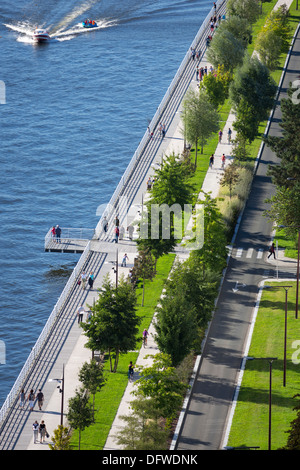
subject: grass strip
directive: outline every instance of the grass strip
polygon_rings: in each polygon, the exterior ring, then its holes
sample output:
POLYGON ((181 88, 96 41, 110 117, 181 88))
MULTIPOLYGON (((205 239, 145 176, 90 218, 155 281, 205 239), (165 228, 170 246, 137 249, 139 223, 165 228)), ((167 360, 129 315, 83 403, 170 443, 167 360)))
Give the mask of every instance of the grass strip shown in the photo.
MULTIPOLYGON (((296 404, 292 397, 299 392, 299 365, 292 359, 295 352, 295 341, 299 341, 299 319, 295 319, 295 303, 296 289, 295 282, 281 282, 268 283, 273 289, 264 289, 258 312, 249 353, 249 357, 277 357, 272 366, 272 403, 271 450, 281 449, 287 442, 287 433, 291 421, 297 416, 293 408, 296 404), (288 292, 287 349, 286 376, 286 386, 283 385, 284 333, 285 301, 285 291, 281 285, 292 285, 288 292)), ((260 450, 268 450, 269 418, 269 361, 258 359, 247 361, 228 442, 228 446, 236 447, 245 446, 259 446, 260 450)))

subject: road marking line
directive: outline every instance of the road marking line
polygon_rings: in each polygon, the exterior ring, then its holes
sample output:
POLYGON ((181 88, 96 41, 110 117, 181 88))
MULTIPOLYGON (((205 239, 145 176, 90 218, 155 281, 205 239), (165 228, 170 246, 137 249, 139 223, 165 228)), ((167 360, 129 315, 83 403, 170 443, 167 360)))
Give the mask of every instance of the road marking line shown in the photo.
POLYGON ((243 250, 243 248, 238 248, 236 253, 236 257, 241 257, 243 250))
POLYGON ((263 256, 263 249, 260 249, 258 250, 257 259, 261 259, 263 256))
POLYGON ((251 258, 253 253, 253 248, 249 248, 246 255, 246 258, 251 258))

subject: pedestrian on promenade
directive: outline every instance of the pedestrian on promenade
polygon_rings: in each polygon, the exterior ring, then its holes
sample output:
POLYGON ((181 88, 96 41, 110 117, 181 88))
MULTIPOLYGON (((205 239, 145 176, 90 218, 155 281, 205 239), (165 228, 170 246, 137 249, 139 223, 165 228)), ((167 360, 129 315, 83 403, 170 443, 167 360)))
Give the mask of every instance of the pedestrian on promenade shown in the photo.
POLYGON ((269 249, 269 254, 268 259, 273 253, 274 259, 276 259, 275 254, 275 246, 273 242, 269 249))
POLYGON ((87 276, 85 272, 82 272, 81 277, 82 289, 84 290, 86 286, 86 284, 87 276))
POLYGON ((45 442, 45 437, 47 436, 48 438, 48 435, 46 427, 44 420, 42 420, 39 426, 40 439, 40 443, 45 442))
POLYGON ((219 134, 219 143, 221 143, 222 139, 222 134, 223 136, 222 130, 220 130, 218 136, 219 134))
POLYGON ((197 65, 196 70, 196 81, 200 80, 199 79, 199 68, 197 65))
POLYGON ((126 267, 126 260, 130 260, 129 259, 126 253, 125 253, 122 260, 121 265, 121 267, 126 267))
POLYGON ((152 185, 152 181, 150 175, 147 181, 147 190, 151 190, 152 185))
POLYGON ((214 155, 213 153, 210 157, 209 164, 209 166, 211 169, 214 163, 214 155))
POLYGON ((129 235, 129 239, 132 240, 133 238, 134 227, 131 225, 130 224, 127 228, 128 233, 129 235))
POLYGON ((114 221, 114 225, 117 227, 119 227, 119 218, 120 217, 116 216, 114 221))
POLYGON ((128 377, 129 381, 133 381, 134 368, 133 367, 132 361, 130 361, 128 368, 128 377))
POLYGON ((164 123, 162 126, 162 138, 164 138, 166 134, 166 127, 164 123))
POLYGON ((114 242, 117 243, 118 243, 119 235, 119 228, 120 227, 116 226, 114 232, 114 242))
POLYGON ((89 286, 91 290, 93 287, 94 280, 94 276, 93 272, 90 272, 90 274, 88 280, 89 286))
POLYGON ((40 388, 37 395, 38 406, 40 411, 41 411, 43 405, 44 397, 43 393, 42 392, 40 388))
POLYGON ((61 235, 61 227, 60 229, 59 225, 56 225, 55 232, 57 244, 58 243, 62 242, 60 241, 61 235))
POLYGON ((33 411, 35 396, 34 392, 31 388, 29 395, 28 394, 28 399, 29 403, 30 411, 33 411))
POLYGON ((78 323, 78 324, 82 322, 83 320, 83 315, 85 312, 85 310, 82 304, 78 309, 77 311, 78 323))
POLYGON ((227 134, 228 140, 228 144, 232 143, 231 142, 231 138, 232 134, 231 128, 229 128, 227 134))
POLYGON ((104 232, 106 233, 108 229, 108 222, 106 218, 106 216, 105 216, 102 223, 104 232))
POLYGON ((33 424, 32 428, 33 432, 34 445, 38 440, 39 424, 36 420, 33 424))
POLYGON ((24 409, 25 402, 26 398, 25 394, 24 389, 22 389, 20 395, 19 400, 20 398, 20 408, 23 409, 24 409))
POLYGON ((223 170, 225 166, 226 157, 224 153, 223 154, 221 158, 222 164, 221 166, 223 170))

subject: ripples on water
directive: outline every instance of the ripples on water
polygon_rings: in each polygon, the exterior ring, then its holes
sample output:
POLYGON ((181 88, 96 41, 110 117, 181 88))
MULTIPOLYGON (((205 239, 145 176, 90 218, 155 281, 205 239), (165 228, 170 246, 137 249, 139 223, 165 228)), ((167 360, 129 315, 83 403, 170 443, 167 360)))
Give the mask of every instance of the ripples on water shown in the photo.
POLYGON ((44 1, 2 0, 0 10, 0 39, 2 58, 0 77, 6 84, 6 104, 0 106, 0 163, 0 219, 2 235, 0 244, 1 278, 0 339, 6 345, 6 365, 0 365, 1 388, 0 393, 0 406, 7 395, 80 255, 43 253, 44 237, 49 227, 57 223, 66 227, 95 227, 98 220, 96 212, 98 206, 108 202, 147 127, 203 20, 211 7, 211 3, 204 0, 99 1, 51 0, 44 1), (47 28, 52 38, 49 44, 34 45, 30 36, 35 26, 47 28), (99 26, 96 30, 81 30, 80 23, 87 17, 95 19, 99 26))

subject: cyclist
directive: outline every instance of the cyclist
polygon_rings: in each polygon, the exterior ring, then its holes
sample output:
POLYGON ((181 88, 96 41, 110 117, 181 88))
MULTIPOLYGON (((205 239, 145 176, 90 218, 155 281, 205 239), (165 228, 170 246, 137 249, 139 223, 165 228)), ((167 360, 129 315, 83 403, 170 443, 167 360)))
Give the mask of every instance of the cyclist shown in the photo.
POLYGON ((147 329, 144 329, 143 334, 143 345, 145 346, 147 345, 147 341, 148 333, 147 329))

